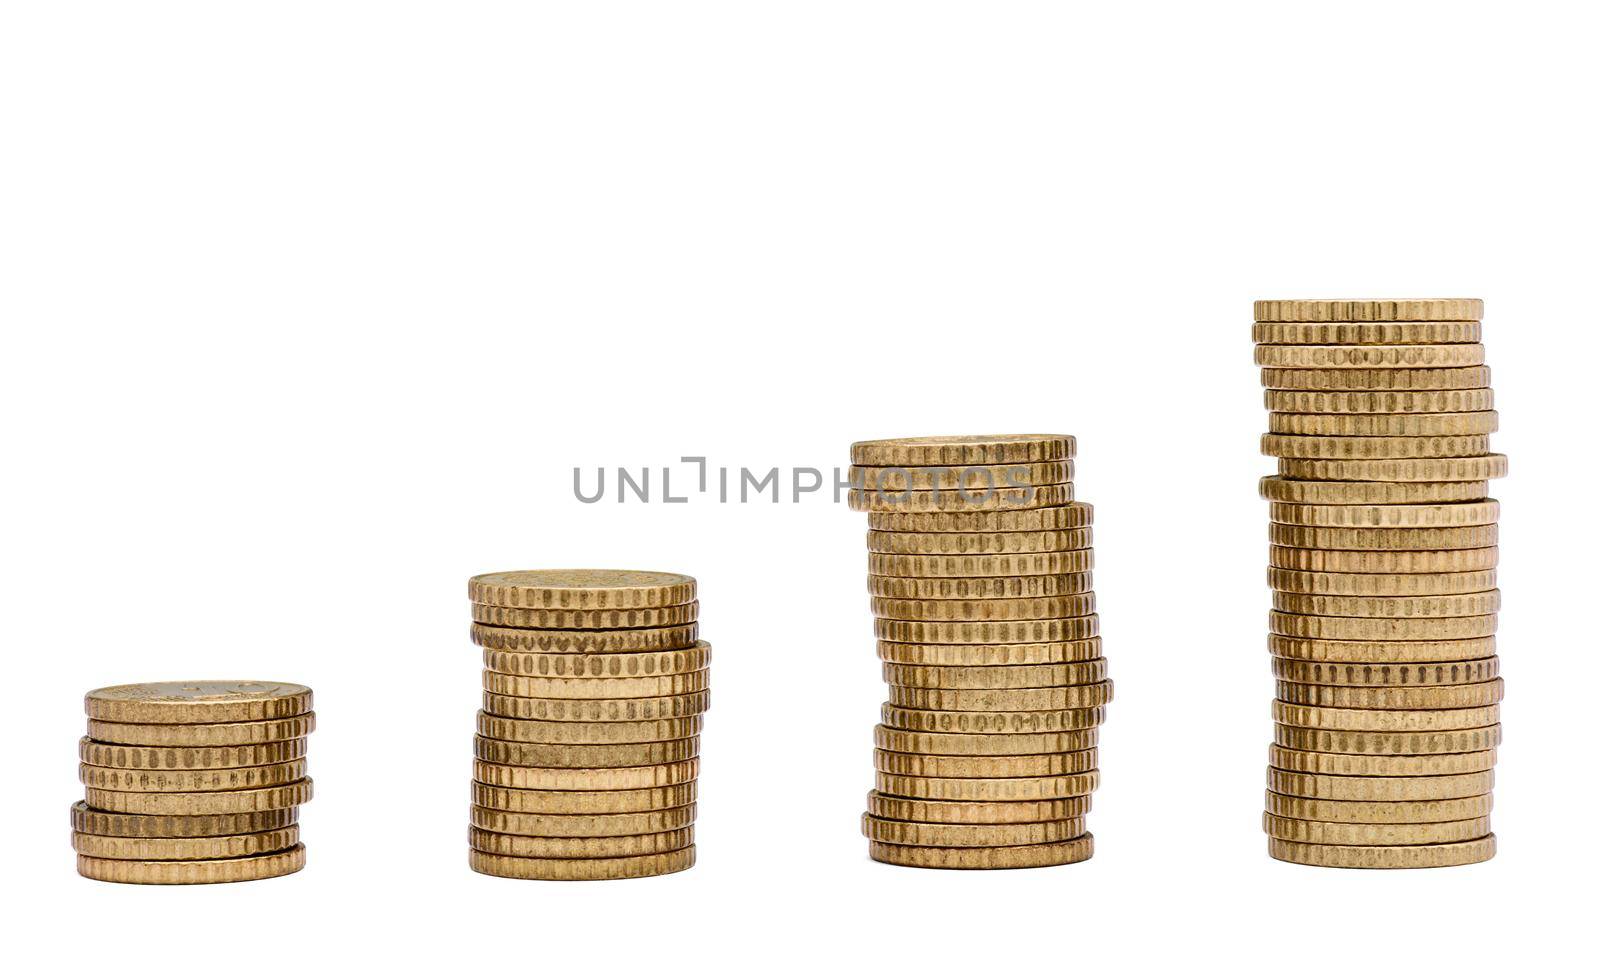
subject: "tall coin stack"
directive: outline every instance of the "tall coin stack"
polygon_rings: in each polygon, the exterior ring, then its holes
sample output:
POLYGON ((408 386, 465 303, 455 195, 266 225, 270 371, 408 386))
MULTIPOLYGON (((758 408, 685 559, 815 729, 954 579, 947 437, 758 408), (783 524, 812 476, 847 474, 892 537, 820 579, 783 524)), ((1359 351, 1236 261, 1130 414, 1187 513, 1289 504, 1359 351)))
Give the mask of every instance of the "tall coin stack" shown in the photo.
POLYGON ((1274 595, 1269 642, 1277 684, 1265 823, 1272 858, 1310 865, 1373 868, 1435 867, 1486 861, 1496 852, 1489 821, 1502 687, 1494 637, 1500 600, 1496 585, 1498 503, 1488 497, 1488 480, 1504 476, 1508 463, 1488 446, 1498 423, 1480 334, 1481 300, 1257 301, 1253 333, 1271 422, 1261 450, 1279 459, 1278 475, 1263 478, 1260 493, 1271 502, 1269 583, 1274 595))
POLYGON ((709 644, 698 641, 696 580, 679 574, 621 570, 540 570, 486 574, 469 580, 474 642, 484 648, 483 710, 478 714, 470 837, 470 867, 479 873, 516 879, 591 880, 654 876, 686 870, 695 863, 694 824, 700 729, 708 701, 709 644))
POLYGON ((1101 649, 1092 583, 1091 506, 1073 501, 1074 438, 1063 434, 911 438, 857 443, 852 446, 851 508, 868 512, 869 588, 879 652, 891 693, 875 733, 876 789, 870 793, 863 826, 872 859, 904 866, 968 869, 1035 867, 1079 862, 1093 855, 1093 838, 1084 825, 1098 781, 1097 732, 1112 691, 1101 649))
POLYGON ((297 684, 250 681, 189 681, 113 686, 90 691, 85 698, 89 735, 80 741, 80 778, 85 785, 85 800, 72 806, 73 841, 79 874, 96 880, 145 884, 203 884, 263 879, 295 873, 305 866, 305 849, 299 837, 298 808, 312 797, 312 781, 306 777, 307 737, 314 727, 311 689, 297 684))

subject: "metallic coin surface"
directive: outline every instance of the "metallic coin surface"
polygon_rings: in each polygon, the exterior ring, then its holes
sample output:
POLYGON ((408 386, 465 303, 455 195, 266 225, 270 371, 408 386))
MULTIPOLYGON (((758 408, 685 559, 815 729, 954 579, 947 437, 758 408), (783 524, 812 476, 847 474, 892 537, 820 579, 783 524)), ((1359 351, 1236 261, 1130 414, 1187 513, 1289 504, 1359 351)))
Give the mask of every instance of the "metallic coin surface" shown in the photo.
POLYGON ((1272 521, 1292 525, 1342 527, 1407 528, 1434 528, 1493 524, 1499 520, 1499 502, 1490 499, 1470 503, 1382 505, 1332 505, 1273 503, 1269 506, 1272 521))
POLYGON ((1479 772, 1492 769, 1496 760, 1496 751, 1492 749, 1471 752, 1414 756, 1327 753, 1292 749, 1273 744, 1269 749, 1269 766, 1294 772, 1362 777, 1409 777, 1450 775, 1479 772))
POLYGON ((283 851, 244 858, 179 861, 131 860, 106 859, 79 855, 77 861, 78 873, 88 878, 110 882, 145 884, 196 884, 238 882, 283 876, 297 872, 305 866, 305 849, 302 844, 283 851))
POLYGON ((1263 344, 1256 346, 1254 356, 1256 364, 1261 367, 1346 369, 1389 368, 1440 368, 1481 366, 1487 355, 1481 343, 1464 344, 1377 346, 1347 346, 1263 344))
POLYGON ((673 606, 648 608, 606 609, 544 609, 496 606, 477 603, 472 604, 472 619, 477 623, 500 627, 528 628, 541 631, 570 630, 616 631, 666 627, 687 624, 698 620, 699 604, 695 601, 673 606))
POLYGON ((869 529, 875 531, 932 533, 1012 533, 1087 528, 1093 523, 1093 506, 1083 502, 1074 502, 1058 506, 1020 510, 969 511, 938 513, 872 512, 868 516, 869 529))
POLYGON ((1278 679, 1301 683, 1331 685, 1377 687, 1439 686, 1478 683, 1499 677, 1500 663, 1498 657, 1488 657, 1480 659, 1423 663, 1331 663, 1275 657, 1273 661, 1274 676, 1278 679))
POLYGON ((1495 589, 1498 583, 1497 573, 1494 569, 1448 573, 1371 574, 1293 570, 1269 567, 1267 582, 1271 589, 1284 593, 1379 597, 1478 594, 1495 589))
POLYGON ((534 814, 497 810, 476 805, 471 806, 471 822, 473 826, 496 833, 536 837, 611 837, 632 836, 674 830, 693 824, 696 818, 696 804, 688 804, 678 807, 633 813, 601 814, 534 814))
POLYGON ((1458 798, 1422 801, 1344 801, 1297 797, 1269 791, 1266 796, 1266 813, 1270 815, 1309 821, 1372 825, 1377 824, 1414 824, 1458 821, 1488 816, 1493 808, 1492 795, 1488 794, 1458 798))
POLYGON ((1269 613, 1269 630, 1273 633, 1300 638, 1364 641, 1398 641, 1453 640, 1490 636, 1498 631, 1498 614, 1467 616, 1421 617, 1379 617, 1302 615, 1274 610, 1269 613))
POLYGON ((856 442, 851 445, 851 463, 860 466, 880 466, 887 465, 920 466, 1018 463, 1071 459, 1077 450, 1072 436, 1053 434, 1017 434, 1010 435, 927 436, 856 442))
POLYGON ((469 866, 475 872, 496 877, 536 880, 610 880, 660 876, 689 869, 695 862, 695 849, 692 845, 672 852, 640 856, 591 859, 551 859, 505 856, 469 850, 469 866))
POLYGON ((474 781, 488 785, 522 790, 573 791, 615 791, 648 789, 678 785, 694 781, 699 771, 698 759, 691 758, 683 761, 635 767, 591 768, 554 768, 513 766, 474 761, 474 781))
POLYGON ((709 688, 709 673, 705 670, 695 672, 638 677, 611 677, 599 678, 547 677, 506 674, 485 670, 482 674, 483 689, 489 693, 508 697, 574 700, 630 699, 677 696, 702 692, 709 688))
POLYGON ((882 794, 913 799, 966 801, 1034 801, 1092 794, 1099 785, 1098 771, 1056 776, 1008 778, 951 778, 917 777, 889 774, 880 771, 875 776, 875 789, 882 794))
POLYGON ((1074 486, 1071 482, 1044 486, 1014 487, 991 487, 984 485, 946 490, 912 490, 880 493, 876 491, 852 489, 847 492, 847 502, 852 510, 871 512, 912 513, 1002 512, 1057 507, 1073 502, 1075 493, 1074 486))
POLYGON ((168 770, 128 769, 79 764, 80 781, 87 786, 105 790, 158 793, 191 793, 261 788, 289 783, 303 779, 307 770, 307 761, 303 758, 280 763, 257 766, 201 770, 168 770))
POLYGON ((312 798, 313 781, 307 778, 289 784, 249 789, 225 790, 197 793, 144 793, 85 787, 85 802, 92 808, 100 811, 168 816, 203 816, 223 814, 238 814, 301 806, 312 798))
POLYGON ((675 785, 655 788, 588 791, 576 790, 543 790, 500 787, 476 782, 472 783, 472 804, 491 809, 525 814, 592 815, 636 813, 681 807, 697 801, 697 784, 693 780, 675 785))
POLYGON ((904 845, 870 841, 869 854, 873 860, 897 865, 941 869, 1008 869, 1050 866, 1081 862, 1093 856, 1093 834, 1085 833, 1080 837, 1065 842, 1020 846, 986 847, 944 847, 904 845))
POLYGON ((924 823, 981 825, 1049 822, 1084 817, 1092 807, 1091 795, 1024 801, 949 801, 891 797, 874 790, 868 793, 867 814, 882 819, 924 823))
POLYGON ((1279 475, 1292 479, 1342 481, 1421 482, 1477 481, 1505 477, 1509 470, 1509 459, 1500 453, 1481 456, 1410 459, 1335 460, 1284 458, 1279 461, 1279 475))
POLYGON ((991 733, 1042 733, 1093 728, 1105 721, 1105 707, 1034 711, 1002 711, 972 712, 911 709, 885 702, 881 711, 881 718, 884 725, 898 729, 923 732, 986 734, 991 733))
POLYGON ((1268 836, 1276 839, 1310 844, 1352 846, 1407 846, 1425 844, 1455 843, 1482 838, 1491 832, 1490 818, 1486 816, 1464 820, 1423 823, 1381 824, 1359 824, 1309 821, 1264 814, 1263 827, 1268 836))
POLYGON ((1402 777, 1370 777, 1311 774, 1268 768, 1268 787, 1272 792, 1318 799, 1357 801, 1397 801, 1450 799, 1476 796, 1491 792, 1494 780, 1493 770, 1453 775, 1402 777))
POLYGON ((1493 523, 1476 526, 1429 528, 1378 528, 1297 526, 1272 522, 1269 526, 1269 541, 1274 545, 1300 549, 1326 551, 1442 551, 1475 550, 1496 546, 1498 542, 1498 525, 1493 523))
POLYGON ((1082 817, 1059 820, 1012 824, 945 824, 908 822, 879 818, 869 813, 862 816, 862 833, 870 840, 883 843, 928 847, 1003 847, 1058 843, 1077 838, 1086 832, 1085 821, 1082 817))
POLYGON ((304 738, 263 743, 222 746, 176 747, 157 747, 104 743, 85 737, 79 741, 79 758, 85 764, 131 770, 168 771, 252 767, 286 762, 306 757, 308 740, 304 738))
POLYGON ((1012 621, 970 621, 922 622, 877 618, 874 623, 874 637, 891 642, 949 645, 964 645, 1021 644, 1074 642, 1099 637, 1100 623, 1097 615, 1089 614, 1085 616, 1012 621))
POLYGON ((1484 303, 1479 299, 1443 298, 1359 300, 1319 299, 1255 300, 1253 318, 1256 323, 1273 322, 1304 323, 1352 322, 1371 323, 1453 321, 1481 321, 1484 315, 1484 303))
POLYGON ((875 727, 874 740, 876 747, 884 750, 913 754, 957 756, 1016 756, 1083 751, 1093 748, 1098 744, 1098 730, 1094 728, 1037 733, 995 734, 962 734, 900 730, 881 725, 875 727))
POLYGON ((300 684, 262 681, 175 681, 118 685, 91 690, 85 697, 85 710, 90 719, 129 724, 197 724, 246 722, 281 719, 309 713, 312 706, 312 690, 300 684))
POLYGON ((308 713, 299 716, 263 721, 232 723, 123 723, 90 719, 88 723, 89 739, 103 743, 136 746, 169 747, 211 747, 269 743, 301 739, 315 730, 315 714, 308 713))
POLYGON ((673 607, 696 600, 696 580, 681 574, 651 571, 588 569, 550 569, 490 573, 472 577, 469 581, 469 597, 472 603, 500 607, 558 610, 582 609, 591 610, 673 607))
POLYGON ((1275 657, 1336 663, 1407 663, 1481 659, 1494 655, 1497 642, 1493 636, 1449 640, 1377 641, 1318 640, 1269 634, 1268 649, 1275 657))
POLYGON ((1300 705, 1274 700, 1272 704, 1272 717, 1274 721, 1288 725, 1328 730, 1394 733, 1415 733, 1463 730, 1499 724, 1499 705, 1456 709, 1347 709, 1300 705))
POLYGON ((1082 685, 1101 682, 1107 678, 1107 663, 1104 658, 1076 663, 1030 666, 927 666, 884 663, 882 668, 884 681, 893 686, 903 686, 948 689, 1009 689, 1082 685))
POLYGON ((1462 390, 1360 391, 1303 391, 1267 390, 1265 394, 1266 409, 1276 412, 1357 414, 1471 412, 1494 409, 1494 396, 1492 388, 1462 390))
POLYGON ((710 704, 707 692, 664 697, 592 700, 553 698, 528 698, 508 696, 485 692, 483 696, 483 711, 492 715, 514 719, 583 722, 633 722, 686 717, 704 713, 710 704))
POLYGON ((1481 339, 1481 323, 1473 321, 1389 322, 1381 323, 1359 322, 1324 322, 1304 323, 1279 321, 1254 323, 1252 333, 1254 342, 1261 344, 1343 345, 1357 346, 1479 343, 1481 339))
POLYGON ((869 573, 875 576, 913 578, 1029 577, 1089 572, 1093 566, 1093 550, 1080 550, 1033 553, 916 555, 910 554, 869 554, 869 573))
POLYGON ((78 854, 99 859, 164 861, 236 859, 277 852, 296 846, 299 842, 299 827, 292 824, 282 828, 249 834, 202 837, 148 838, 111 837, 79 832, 73 834, 73 848, 78 854))
POLYGON ((1488 481, 1467 481, 1420 483, 1395 483, 1356 481, 1297 480, 1278 476, 1262 477, 1259 486, 1260 497, 1267 500, 1290 503, 1327 505, 1402 505, 1478 501, 1488 496, 1488 481))
POLYGON ((1504 680, 1497 678, 1489 681, 1449 686, 1395 687, 1358 687, 1309 684, 1278 680, 1276 684, 1276 697, 1286 703, 1342 709, 1405 710, 1444 710, 1480 707, 1499 703, 1504 696, 1504 680))
POLYGON ((868 550, 874 555, 951 556, 967 555, 1030 554, 1083 551, 1093 546, 1092 527, 1082 526, 1068 529, 1047 529, 1014 532, 930 533, 900 533, 882 530, 868 530, 868 550))
POLYGON ((1087 593, 1093 589, 1093 573, 1079 573, 1031 576, 961 577, 895 577, 868 575, 868 594, 874 597, 900 598, 924 600, 988 600, 1014 598, 1052 597, 1087 593))
POLYGON ((694 843, 694 827, 690 826, 658 832, 635 835, 591 837, 539 837, 491 832, 475 826, 469 829, 469 846, 474 850, 498 856, 567 859, 585 859, 647 856, 683 849, 694 843))
POLYGON ((523 653, 575 654, 601 654, 680 650, 693 647, 698 639, 698 623, 691 622, 679 625, 601 630, 542 629, 472 623, 471 634, 473 642, 489 650, 523 653))
POLYGON ((1095 597, 1091 592, 1074 595, 980 600, 903 599, 898 598, 872 597, 870 603, 873 615, 884 619, 914 621, 998 621, 1043 620, 1084 617, 1096 612, 1095 597))
POLYGON ((628 722, 604 721, 589 722, 569 721, 522 720, 491 715, 480 711, 477 716, 477 731, 479 735, 494 740, 541 744, 630 744, 683 739, 697 736, 703 728, 703 716, 699 715, 628 722))
POLYGON ((75 832, 122 838, 174 838, 207 837, 249 834, 281 829, 297 822, 298 807, 286 807, 240 813, 187 816, 179 815, 148 815, 117 813, 91 809, 85 802, 79 800, 71 807, 71 825, 75 832))
POLYGON ((1092 748, 1079 751, 1007 756, 945 756, 875 750, 875 769, 884 773, 915 777, 1006 779, 1011 778, 1057 776, 1086 772, 1098 768, 1098 751, 1092 748))
POLYGON ((1113 684, 1109 679, 1102 682, 1073 686, 992 690, 942 689, 890 686, 889 702, 896 706, 916 710, 970 712, 1014 712, 1073 710, 1100 707, 1110 703, 1113 697, 1113 684))
POLYGON ((1454 866, 1483 862, 1493 858, 1496 849, 1495 835, 1491 833, 1481 839, 1452 843, 1393 846, 1348 846, 1309 844, 1269 838, 1269 855, 1276 859, 1307 865, 1350 868, 1403 869, 1454 866))
POLYGON ((1457 572, 1491 570, 1498 563, 1498 547, 1487 547, 1472 549, 1421 551, 1388 550, 1378 551, 1312 549, 1274 546, 1269 549, 1269 561, 1273 567, 1318 572, 1392 574, 1453 573, 1457 572))
POLYGON ((1378 461, 1400 459, 1470 457, 1489 455, 1493 439, 1487 434, 1424 436, 1359 436, 1355 437, 1266 433, 1261 436, 1260 447, 1262 454, 1286 460, 1358 461, 1378 461))
POLYGON ((1501 743, 1501 727, 1497 724, 1485 727, 1445 731, 1346 731, 1299 727, 1279 723, 1275 725, 1274 742, 1292 750, 1339 754, 1416 757, 1422 755, 1469 753, 1491 750, 1501 743))
POLYGON ((595 768, 644 766, 688 760, 699 756, 699 737, 626 744, 551 744, 505 741, 478 736, 474 738, 475 757, 487 763, 510 766, 595 768))
POLYGON ((993 666, 1063 664, 1098 659, 1102 650, 1099 637, 1082 640, 1051 643, 948 644, 899 643, 879 640, 877 647, 878 657, 887 664, 911 664, 929 666, 993 666))
POLYGON ((636 652, 600 653, 568 653, 524 652, 484 649, 484 662, 487 669, 498 673, 534 677, 586 679, 610 679, 659 676, 692 673, 706 669, 711 660, 711 648, 708 643, 700 642, 686 649, 636 652))
POLYGON ((1055 485, 1071 481, 1074 474, 1072 460, 1052 460, 1026 463, 917 466, 852 466, 849 473, 851 485, 862 490, 881 492, 913 490, 930 490, 981 489, 1055 485))

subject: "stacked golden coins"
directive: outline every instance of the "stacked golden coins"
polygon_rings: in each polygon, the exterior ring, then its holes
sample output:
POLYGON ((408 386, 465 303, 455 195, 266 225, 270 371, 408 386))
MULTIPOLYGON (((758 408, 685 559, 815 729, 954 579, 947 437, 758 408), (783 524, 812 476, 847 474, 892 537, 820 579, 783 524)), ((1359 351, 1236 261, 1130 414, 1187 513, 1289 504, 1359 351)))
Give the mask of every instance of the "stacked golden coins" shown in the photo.
POLYGON ((686 870, 695 863, 694 833, 700 729, 708 701, 709 645, 698 640, 696 580, 679 574, 621 570, 540 570, 484 574, 470 579, 474 642, 484 648, 483 709, 478 715, 470 835, 470 866, 479 873, 516 879, 591 880, 654 876, 686 870))
POLYGON ((312 782, 306 775, 307 737, 314 727, 311 689, 297 684, 253 681, 190 681, 123 685, 92 690, 84 697, 90 735, 80 741, 80 778, 85 785, 85 800, 72 806, 73 841, 79 874, 96 880, 148 884, 203 884, 263 879, 295 873, 305 866, 305 849, 299 837, 298 808, 312 797, 312 782))
POLYGON ((911 438, 854 443, 850 507, 868 512, 869 584, 879 652, 891 694, 875 732, 876 785, 862 821, 872 859, 905 866, 976 869, 1046 866, 1087 860, 1094 849, 1084 821, 1098 779, 1097 730, 1113 693, 1101 647, 1092 585, 1091 506, 1073 500, 1074 439, 1064 434, 911 438))
POLYGON ((1506 458, 1489 451, 1497 421, 1480 332, 1481 300, 1258 301, 1253 330, 1271 424, 1262 451, 1279 459, 1278 474, 1262 479, 1261 494, 1271 502, 1269 582, 1274 596, 1269 642, 1277 684, 1265 823, 1271 857, 1318 866, 1401 868, 1458 865, 1488 860, 1496 850, 1489 822, 1502 684, 1494 637, 1500 600, 1496 585, 1498 502, 1488 498, 1488 481, 1506 474, 1506 458))

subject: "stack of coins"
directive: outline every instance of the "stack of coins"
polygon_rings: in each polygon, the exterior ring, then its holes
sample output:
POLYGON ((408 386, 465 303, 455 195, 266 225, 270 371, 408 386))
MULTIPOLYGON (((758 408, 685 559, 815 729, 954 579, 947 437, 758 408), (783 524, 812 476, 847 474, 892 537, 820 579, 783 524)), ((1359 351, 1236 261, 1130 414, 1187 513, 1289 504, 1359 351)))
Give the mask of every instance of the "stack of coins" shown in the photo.
POLYGON ((484 648, 483 709, 478 715, 470 835, 470 867, 479 873, 516 879, 591 880, 654 876, 686 870, 695 863, 694 833, 700 729, 708 701, 709 644, 698 641, 696 580, 679 574, 621 570, 540 570, 484 574, 470 579, 474 642, 484 648))
POLYGON ((297 684, 253 681, 190 681, 123 685, 92 690, 85 697, 89 736, 80 741, 80 778, 85 785, 85 800, 72 806, 73 841, 79 874, 96 880, 148 884, 204 884, 262 879, 296 873, 306 864, 298 826, 298 807, 312 797, 312 781, 306 777, 307 737, 314 727, 311 689, 297 684))
POLYGON ((1494 637, 1500 600, 1496 585, 1498 503, 1487 498, 1489 480, 1505 475, 1507 461, 1488 447, 1497 422, 1480 333, 1481 300, 1391 300, 1387 301, 1262 301, 1255 304, 1254 338, 1271 424, 1262 451, 1279 459, 1278 474, 1262 479, 1261 492, 1271 503, 1269 582, 1274 596, 1269 642, 1277 684, 1265 823, 1271 857, 1309 865, 1375 868, 1450 866, 1485 861, 1496 852, 1489 821, 1502 687, 1494 637))
POLYGON ((1074 438, 1062 434, 907 438, 853 444, 851 508, 868 512, 869 584, 879 652, 891 694, 875 732, 876 785, 862 821, 872 859, 904 866, 975 869, 1047 866, 1087 860, 1094 848, 1084 820, 1098 779, 1097 732, 1112 691, 1101 649, 1092 583, 1091 506, 1073 501, 1074 438))

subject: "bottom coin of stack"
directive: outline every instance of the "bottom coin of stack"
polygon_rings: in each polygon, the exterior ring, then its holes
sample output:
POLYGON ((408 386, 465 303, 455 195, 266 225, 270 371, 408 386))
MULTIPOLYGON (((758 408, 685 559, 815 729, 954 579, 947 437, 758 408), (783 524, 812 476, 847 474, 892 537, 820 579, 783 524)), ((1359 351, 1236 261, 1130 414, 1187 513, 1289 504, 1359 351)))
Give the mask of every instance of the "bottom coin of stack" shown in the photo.
POLYGON ((80 778, 85 785, 85 800, 72 806, 71 819, 79 874, 92 879, 139 884, 203 884, 263 879, 295 873, 305 866, 305 849, 299 838, 298 807, 311 798, 312 782, 306 775, 307 737, 314 727, 311 689, 297 684, 250 681, 191 681, 123 685, 90 691, 85 699, 90 734, 80 742, 80 778))
POLYGON ((595 880, 656 876, 686 870, 695 863, 694 821, 702 716, 708 705, 709 645, 698 640, 696 585, 692 577, 643 571, 541 570, 481 575, 468 583, 474 611, 473 641, 484 649, 484 706, 478 717, 469 839, 471 868, 479 873, 516 879, 595 880))

